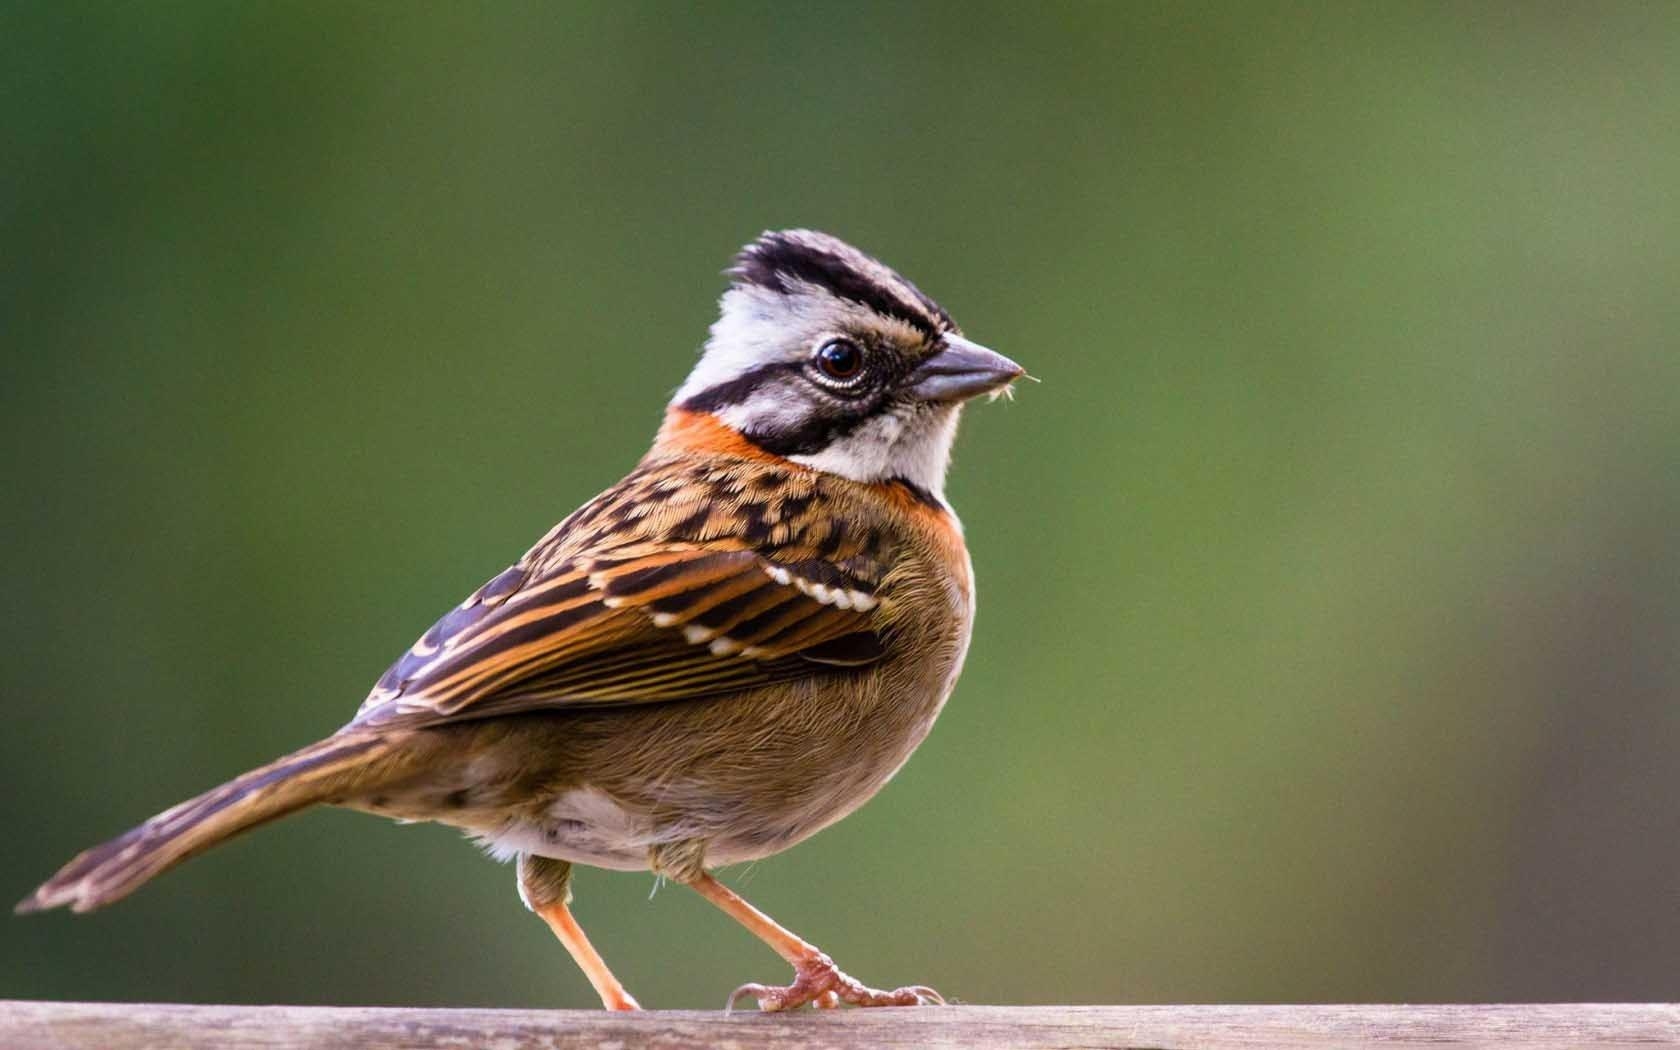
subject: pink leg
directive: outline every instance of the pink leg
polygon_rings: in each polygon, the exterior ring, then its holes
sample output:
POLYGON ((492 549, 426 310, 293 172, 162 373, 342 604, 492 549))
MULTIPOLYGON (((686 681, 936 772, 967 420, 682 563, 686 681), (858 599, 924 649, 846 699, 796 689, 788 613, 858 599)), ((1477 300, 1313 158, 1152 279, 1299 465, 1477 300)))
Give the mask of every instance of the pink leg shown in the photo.
POLYGON ((910 1006, 945 1003, 940 994, 924 986, 908 986, 888 992, 871 989, 840 971, 828 956, 770 918, 705 872, 689 885, 767 944, 794 967, 795 978, 791 985, 779 987, 759 984, 744 984, 729 997, 728 1008, 747 995, 756 998, 762 1011, 793 1009, 813 1002, 818 1008, 835 1008, 842 1002, 857 1006, 910 1006))
POLYGON ((623 1011, 640 1010, 639 1005, 612 973, 572 915, 566 903, 562 901, 532 908, 544 920, 562 943, 593 986, 606 1009, 623 1011))

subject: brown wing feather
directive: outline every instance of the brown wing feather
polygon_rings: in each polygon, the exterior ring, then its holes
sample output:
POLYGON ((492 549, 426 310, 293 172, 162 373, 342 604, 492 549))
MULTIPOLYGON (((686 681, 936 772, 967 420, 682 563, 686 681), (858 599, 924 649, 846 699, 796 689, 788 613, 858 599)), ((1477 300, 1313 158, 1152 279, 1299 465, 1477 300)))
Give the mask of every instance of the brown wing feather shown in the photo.
MULTIPOLYGON (((669 701, 724 693, 820 671, 860 666, 880 658, 885 651, 876 620, 875 580, 853 550, 843 564, 827 559, 809 544, 754 549, 741 537, 719 534, 717 513, 707 514, 703 541, 669 528, 671 515, 600 505, 615 500, 632 508, 646 508, 639 500, 625 500, 621 486, 558 527, 516 565, 492 580, 435 624, 382 678, 358 713, 355 723, 419 725, 577 705, 592 706, 669 701), (580 523, 616 522, 579 545, 580 523)), ((690 508, 679 522, 701 520, 690 508)), ((800 533, 784 523, 780 532, 792 537, 800 533)), ((762 524, 765 510, 747 517, 762 524)), ((809 498, 796 505, 808 512, 809 498)))

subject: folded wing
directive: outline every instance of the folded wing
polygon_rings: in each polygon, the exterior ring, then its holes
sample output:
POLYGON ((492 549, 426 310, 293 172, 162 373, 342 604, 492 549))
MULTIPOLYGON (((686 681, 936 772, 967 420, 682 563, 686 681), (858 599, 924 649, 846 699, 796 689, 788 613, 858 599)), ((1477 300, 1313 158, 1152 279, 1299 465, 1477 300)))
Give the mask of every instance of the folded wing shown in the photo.
POLYGON ((885 654, 874 584, 819 558, 778 562, 756 551, 715 544, 649 543, 596 555, 580 554, 546 568, 530 557, 495 578, 433 626, 383 677, 358 712, 355 725, 425 725, 544 709, 657 702, 717 695, 804 675, 867 665, 885 654))

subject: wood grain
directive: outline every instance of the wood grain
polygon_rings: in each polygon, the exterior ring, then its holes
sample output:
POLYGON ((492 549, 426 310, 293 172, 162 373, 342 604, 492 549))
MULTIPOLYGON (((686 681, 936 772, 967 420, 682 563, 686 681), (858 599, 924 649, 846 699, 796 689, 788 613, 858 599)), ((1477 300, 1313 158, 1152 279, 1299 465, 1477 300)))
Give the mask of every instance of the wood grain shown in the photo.
POLYGON ((1078 1048, 1435 1047, 1563 1048, 1680 1045, 1680 1004, 1184 1006, 950 1007, 771 1014, 656 1011, 630 1015, 591 1011, 218 1006, 0 1001, 0 1046, 8 1050, 141 1050, 273 1050, 301 1048, 554 1050, 713 1047, 735 1050, 776 1047, 827 1048, 1078 1048))

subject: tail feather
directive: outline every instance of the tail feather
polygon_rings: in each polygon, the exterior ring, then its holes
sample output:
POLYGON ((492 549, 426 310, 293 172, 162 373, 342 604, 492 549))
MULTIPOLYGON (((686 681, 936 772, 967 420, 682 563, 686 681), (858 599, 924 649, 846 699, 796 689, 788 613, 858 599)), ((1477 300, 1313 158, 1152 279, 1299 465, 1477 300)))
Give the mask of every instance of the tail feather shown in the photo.
POLYGON ((332 736, 245 774, 165 811, 114 839, 78 855, 14 909, 21 914, 65 906, 82 913, 117 901, 172 866, 241 832, 316 803, 333 800, 349 789, 364 785, 393 745, 386 737, 370 735, 332 736))

